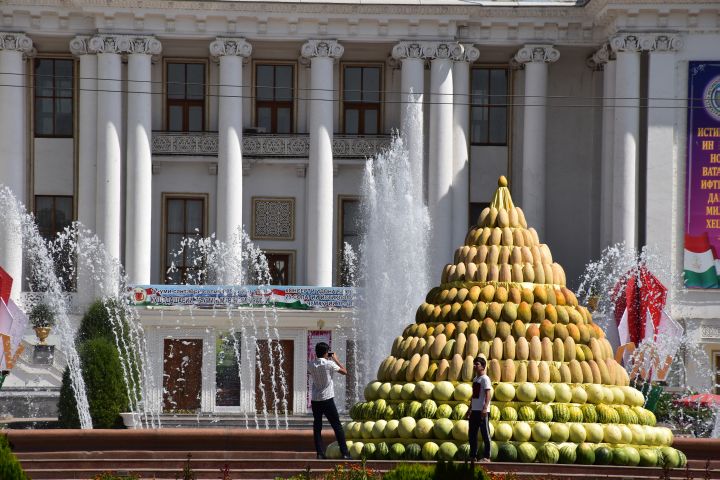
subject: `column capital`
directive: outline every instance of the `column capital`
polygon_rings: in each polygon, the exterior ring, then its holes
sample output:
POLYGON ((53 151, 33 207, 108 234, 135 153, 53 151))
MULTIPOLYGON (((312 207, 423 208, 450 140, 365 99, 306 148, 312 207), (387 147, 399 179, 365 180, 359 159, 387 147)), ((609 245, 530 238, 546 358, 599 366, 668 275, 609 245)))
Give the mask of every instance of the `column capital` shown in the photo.
POLYGON ((457 60, 462 60, 465 54, 464 46, 456 42, 448 41, 440 41, 438 42, 424 42, 423 49, 423 57, 432 60, 440 59, 457 60))
POLYGON ((91 51, 89 43, 92 37, 88 36, 78 35, 72 39, 69 43, 69 47, 70 51, 74 56, 78 56, 95 53, 91 51))
POLYGON ((30 55, 34 53, 34 48, 32 39, 23 33, 15 32, 0 32, 0 51, 6 50, 9 51, 18 51, 26 55, 30 55))
POLYGON ((620 51, 631 52, 651 51, 660 52, 671 52, 680 50, 683 46, 683 39, 679 34, 672 32, 622 32, 610 38, 609 42, 611 47, 614 52, 620 51))
POLYGON ((480 52, 478 48, 475 47, 471 44, 462 44, 463 50, 463 54, 457 58, 455 58, 455 61, 472 63, 478 60, 480 56, 480 52))
POLYGON ((528 44, 519 49, 512 59, 515 63, 521 65, 529 63, 555 63, 560 57, 560 53, 553 45, 537 44, 528 44))
POLYGON ((603 70, 605 65, 610 61, 615 60, 615 54, 608 43, 605 43, 586 60, 587 66, 593 70, 603 70))
POLYGON ((391 57, 401 61, 405 59, 424 59, 423 52, 423 46, 424 42, 405 41, 401 41, 393 47, 391 57))
POLYGON ((115 34, 100 34, 94 36, 87 41, 88 53, 142 54, 153 55, 159 55, 162 51, 162 45, 160 41, 153 36, 113 35, 115 34))
POLYGON ((344 54, 344 47, 336 40, 308 40, 301 48, 301 56, 305 58, 315 58, 319 57, 323 58, 338 59, 344 54))
POLYGON ((239 37, 217 37, 209 46, 210 55, 214 57, 231 56, 249 57, 252 53, 252 46, 245 38, 239 37))

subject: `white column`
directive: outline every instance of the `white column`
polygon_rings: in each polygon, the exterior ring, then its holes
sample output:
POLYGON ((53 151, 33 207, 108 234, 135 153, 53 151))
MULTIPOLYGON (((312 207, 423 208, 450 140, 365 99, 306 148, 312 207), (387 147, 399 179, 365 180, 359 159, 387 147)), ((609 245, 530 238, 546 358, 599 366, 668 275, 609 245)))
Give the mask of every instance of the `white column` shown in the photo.
POLYGON ((600 209, 601 215, 600 238, 600 248, 603 249, 612 244, 612 222, 613 210, 612 206, 613 186, 613 161, 614 147, 613 143, 614 119, 615 77, 615 60, 608 44, 605 44, 591 56, 588 62, 591 68, 602 69, 603 73, 602 125, 601 142, 601 188, 600 209))
POLYGON ((630 34, 621 34, 610 39, 610 45, 616 56, 616 68, 614 122, 613 207, 612 243, 624 242, 628 248, 637 248, 637 214, 638 208, 637 183, 640 107, 640 48, 637 36, 630 34))
POLYGON ((88 43, 91 37, 83 36, 77 36, 70 43, 70 52, 79 58, 79 81, 78 144, 78 197, 76 201, 78 212, 78 221, 92 231, 96 231, 96 194, 97 172, 97 79, 98 75, 96 54, 91 54, 88 43))
POLYGON ((546 104, 548 69, 548 64, 559 60, 560 52, 550 45, 526 45, 516 53, 514 60, 525 67, 523 122, 522 155, 522 193, 520 205, 524 211, 528 224, 534 225, 541 239, 544 235, 545 222, 546 162, 545 148, 546 136, 546 104))
MULTIPOLYGON (((677 156, 674 139, 676 107, 684 107, 683 101, 676 99, 676 53, 682 46, 682 39, 674 34, 645 34, 641 38, 641 46, 650 52, 648 78, 648 107, 647 122, 648 126, 646 151, 647 163, 646 188, 647 192, 646 209, 646 235, 647 245, 662 258, 673 258, 673 235, 668 233, 673 230, 670 225, 673 209, 673 196, 670 192, 675 191, 674 180, 679 177, 674 160, 677 156)), ((657 274, 666 276, 660 278, 666 286, 672 283, 669 270, 657 274)))
MULTIPOLYGON (((218 240, 238 246, 240 242, 240 231, 243 225, 242 218, 243 181, 242 170, 243 91, 242 70, 244 59, 252 54, 252 47, 244 38, 217 38, 210 45, 210 55, 219 58, 220 67, 219 78, 219 102, 218 129, 219 133, 217 203, 217 224, 216 231, 218 240)), ((229 278, 226 282, 233 281, 229 278)))
POLYGON ((307 285, 324 286, 333 286, 332 269, 334 255, 333 246, 333 153, 332 155, 334 85, 333 80, 333 61, 342 56, 344 49, 336 40, 310 40, 302 46, 301 53, 303 57, 310 59, 311 67, 309 122, 310 150, 308 172, 307 221, 308 240, 307 247, 307 285))
POLYGON ((121 169, 122 153, 121 144, 122 108, 121 53, 127 53, 129 46, 129 40, 123 36, 97 35, 90 39, 90 49, 97 54, 98 61, 97 104, 97 185, 96 232, 104 244, 108 254, 114 258, 120 259, 121 227, 121 169))
POLYGON ((423 182, 423 149, 423 133, 424 125, 423 114, 425 63, 425 59, 423 55, 423 42, 407 42, 403 41, 394 46, 391 57, 401 62, 400 115, 400 130, 413 163, 417 166, 415 178, 417 184, 421 189, 423 182))
POLYGON ((151 150, 152 110, 151 56, 161 54, 161 43, 153 37, 136 37, 131 40, 132 52, 128 56, 127 143, 126 224, 125 266, 129 284, 149 284, 151 265, 151 238, 152 220, 148 214, 152 205, 152 154, 151 150))
POLYGON ((453 67, 453 91, 454 95, 453 118, 453 164, 452 197, 453 224, 451 246, 456 247, 464 244, 464 240, 468 230, 469 220, 469 174, 470 168, 468 147, 469 143, 470 87, 470 64, 479 58, 479 50, 471 45, 464 45, 464 54, 455 59, 453 67))
POLYGON ((430 90, 431 94, 428 175, 428 205, 431 217, 432 231, 431 251, 435 265, 431 265, 431 272, 439 272, 446 263, 452 258, 453 214, 452 206, 453 202, 451 190, 453 175, 453 59, 462 55, 463 51, 462 44, 439 42, 427 44, 424 48, 424 56, 431 60, 431 81, 430 90))
MULTIPOLYGON (((26 75, 25 64, 23 56, 33 51, 33 41, 23 33, 0 32, 0 185, 7 186, 20 204, 26 203, 26 177, 27 153, 26 149, 27 141, 26 123, 27 115, 26 75)), ((22 286, 22 239, 19 218, 8 214, 6 224, 0 225, 0 267, 4 268, 14 279, 11 296, 17 298, 22 286)))

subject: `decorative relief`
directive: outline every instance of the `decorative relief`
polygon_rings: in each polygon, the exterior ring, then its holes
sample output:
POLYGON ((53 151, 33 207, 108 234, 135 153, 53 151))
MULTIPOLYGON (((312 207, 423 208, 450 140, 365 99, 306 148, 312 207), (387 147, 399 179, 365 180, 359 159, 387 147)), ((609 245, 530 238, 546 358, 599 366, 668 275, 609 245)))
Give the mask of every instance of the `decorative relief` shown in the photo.
POLYGON ((423 59, 423 44, 420 42, 410 42, 404 41, 397 44, 393 48, 392 53, 392 57, 397 60, 402 60, 408 58, 423 59))
POLYGON ((615 36, 610 39, 610 46, 614 52, 621 51, 629 52, 652 51, 666 52, 673 51, 677 51, 682 48, 683 44, 682 38, 676 33, 656 32, 654 33, 622 33, 615 36))
POLYGON ((438 59, 446 59, 459 60, 464 54, 464 48, 461 44, 454 42, 426 42, 423 47, 423 57, 431 60, 438 59))
POLYGON ((469 45, 465 45, 455 42, 425 42, 401 41, 393 47, 391 55, 393 59, 400 61, 406 59, 450 59, 458 61, 476 61, 479 57, 479 50, 469 45))
POLYGON ((162 46, 160 41, 154 37, 150 36, 114 35, 95 35, 88 42, 88 49, 90 53, 105 53, 128 54, 136 53, 138 54, 159 55, 162 51, 162 46))
POLYGON ((701 335, 703 338, 707 338, 720 339, 720 326, 716 325, 702 325, 701 330, 701 335))
POLYGON ((78 56, 87 54, 91 53, 90 51, 89 42, 91 38, 90 36, 77 36, 70 41, 69 46, 70 51, 73 55, 78 56))
POLYGON ((252 197, 252 238, 264 240, 294 240, 295 198, 267 197, 252 197))
POLYGON ((243 38, 217 37, 215 41, 211 42, 209 47, 210 55, 214 57, 225 56, 236 56, 249 57, 252 52, 252 45, 243 38))
POLYGON ((335 40, 309 40, 301 47, 301 56, 306 58, 321 57, 336 59, 340 58, 344 52, 344 47, 335 40))
POLYGON ((536 63, 552 63, 557 61, 560 57, 560 52, 551 45, 524 45, 515 55, 513 59, 517 64, 536 63))
POLYGON ((462 44, 464 50, 463 53, 459 58, 455 58, 456 61, 459 61, 472 63, 478 60, 480 56, 480 52, 479 49, 470 44, 462 44))
POLYGON ((12 50, 19 51, 25 54, 29 54, 33 52, 34 49, 32 40, 23 33, 5 32, 0 32, 0 50, 12 50))
MULTIPOLYGON (((152 139, 152 152, 156 155, 187 155, 216 156, 218 151, 218 134, 213 132, 191 133, 159 132, 153 132, 152 139)), ((309 135, 294 134, 286 135, 262 135, 243 135, 242 142, 242 155, 249 157, 309 157, 309 135)), ((345 158, 359 158, 370 157, 389 147, 392 139, 388 136, 378 136, 334 135, 333 140, 333 156, 345 158)))
POLYGON ((615 59, 615 55, 611 48, 609 44, 606 43, 590 56, 587 60, 587 64, 591 69, 596 70, 602 70, 607 62, 615 59))

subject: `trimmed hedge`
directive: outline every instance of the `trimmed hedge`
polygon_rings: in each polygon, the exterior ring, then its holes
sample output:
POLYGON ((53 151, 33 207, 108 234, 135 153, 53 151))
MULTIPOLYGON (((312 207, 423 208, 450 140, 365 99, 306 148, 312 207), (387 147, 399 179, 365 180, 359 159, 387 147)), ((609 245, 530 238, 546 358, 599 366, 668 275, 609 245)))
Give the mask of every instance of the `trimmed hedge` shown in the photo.
POLYGON ((0 438, 0 479, 5 480, 31 480, 23 470, 19 462, 11 450, 10 445, 6 436, 2 435, 0 438))
MULTIPOLYGON (((127 387, 123 375, 122 365, 115 341, 113 324, 105 304, 99 301, 91 305, 83 318, 76 337, 76 342, 87 393, 93 428, 123 428, 123 423, 119 413, 128 411, 129 407, 127 387)), ((66 368, 63 378, 58 406, 60 427, 68 428, 79 428, 80 424, 74 393, 68 369, 66 368)), ((111 310, 118 307, 111 302, 108 306, 111 310)))

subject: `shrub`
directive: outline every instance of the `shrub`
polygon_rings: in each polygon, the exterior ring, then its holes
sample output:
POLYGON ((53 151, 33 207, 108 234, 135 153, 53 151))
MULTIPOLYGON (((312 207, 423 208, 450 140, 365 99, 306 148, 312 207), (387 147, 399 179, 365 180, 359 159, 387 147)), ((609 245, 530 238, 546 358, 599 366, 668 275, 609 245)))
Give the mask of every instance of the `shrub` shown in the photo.
POLYGON ((66 367, 63 374, 58 405, 58 422, 60 427, 65 428, 80 428, 80 424, 76 401, 70 375, 69 368, 66 367))
POLYGON ((383 476, 383 480, 433 480, 434 467, 416 464, 399 464, 398 466, 388 472, 383 476))
POLYGON ((34 328, 45 328, 55 326, 55 314, 49 305, 45 303, 37 303, 31 310, 29 314, 29 318, 34 328))
POLYGON ((9 443, 6 436, 0 436, 0 479, 7 480, 30 480, 23 470, 18 460, 11 451, 9 443))
POLYGON ((76 336, 76 344, 95 338, 103 337, 115 342, 115 328, 108 312, 108 310, 115 312, 119 308, 113 301, 105 302, 98 300, 91 305, 83 317, 76 336))
POLYGON ((489 480, 489 477, 484 469, 477 467, 473 468, 474 466, 470 463, 459 463, 439 461, 436 466, 435 471, 433 476, 433 480, 489 480))

